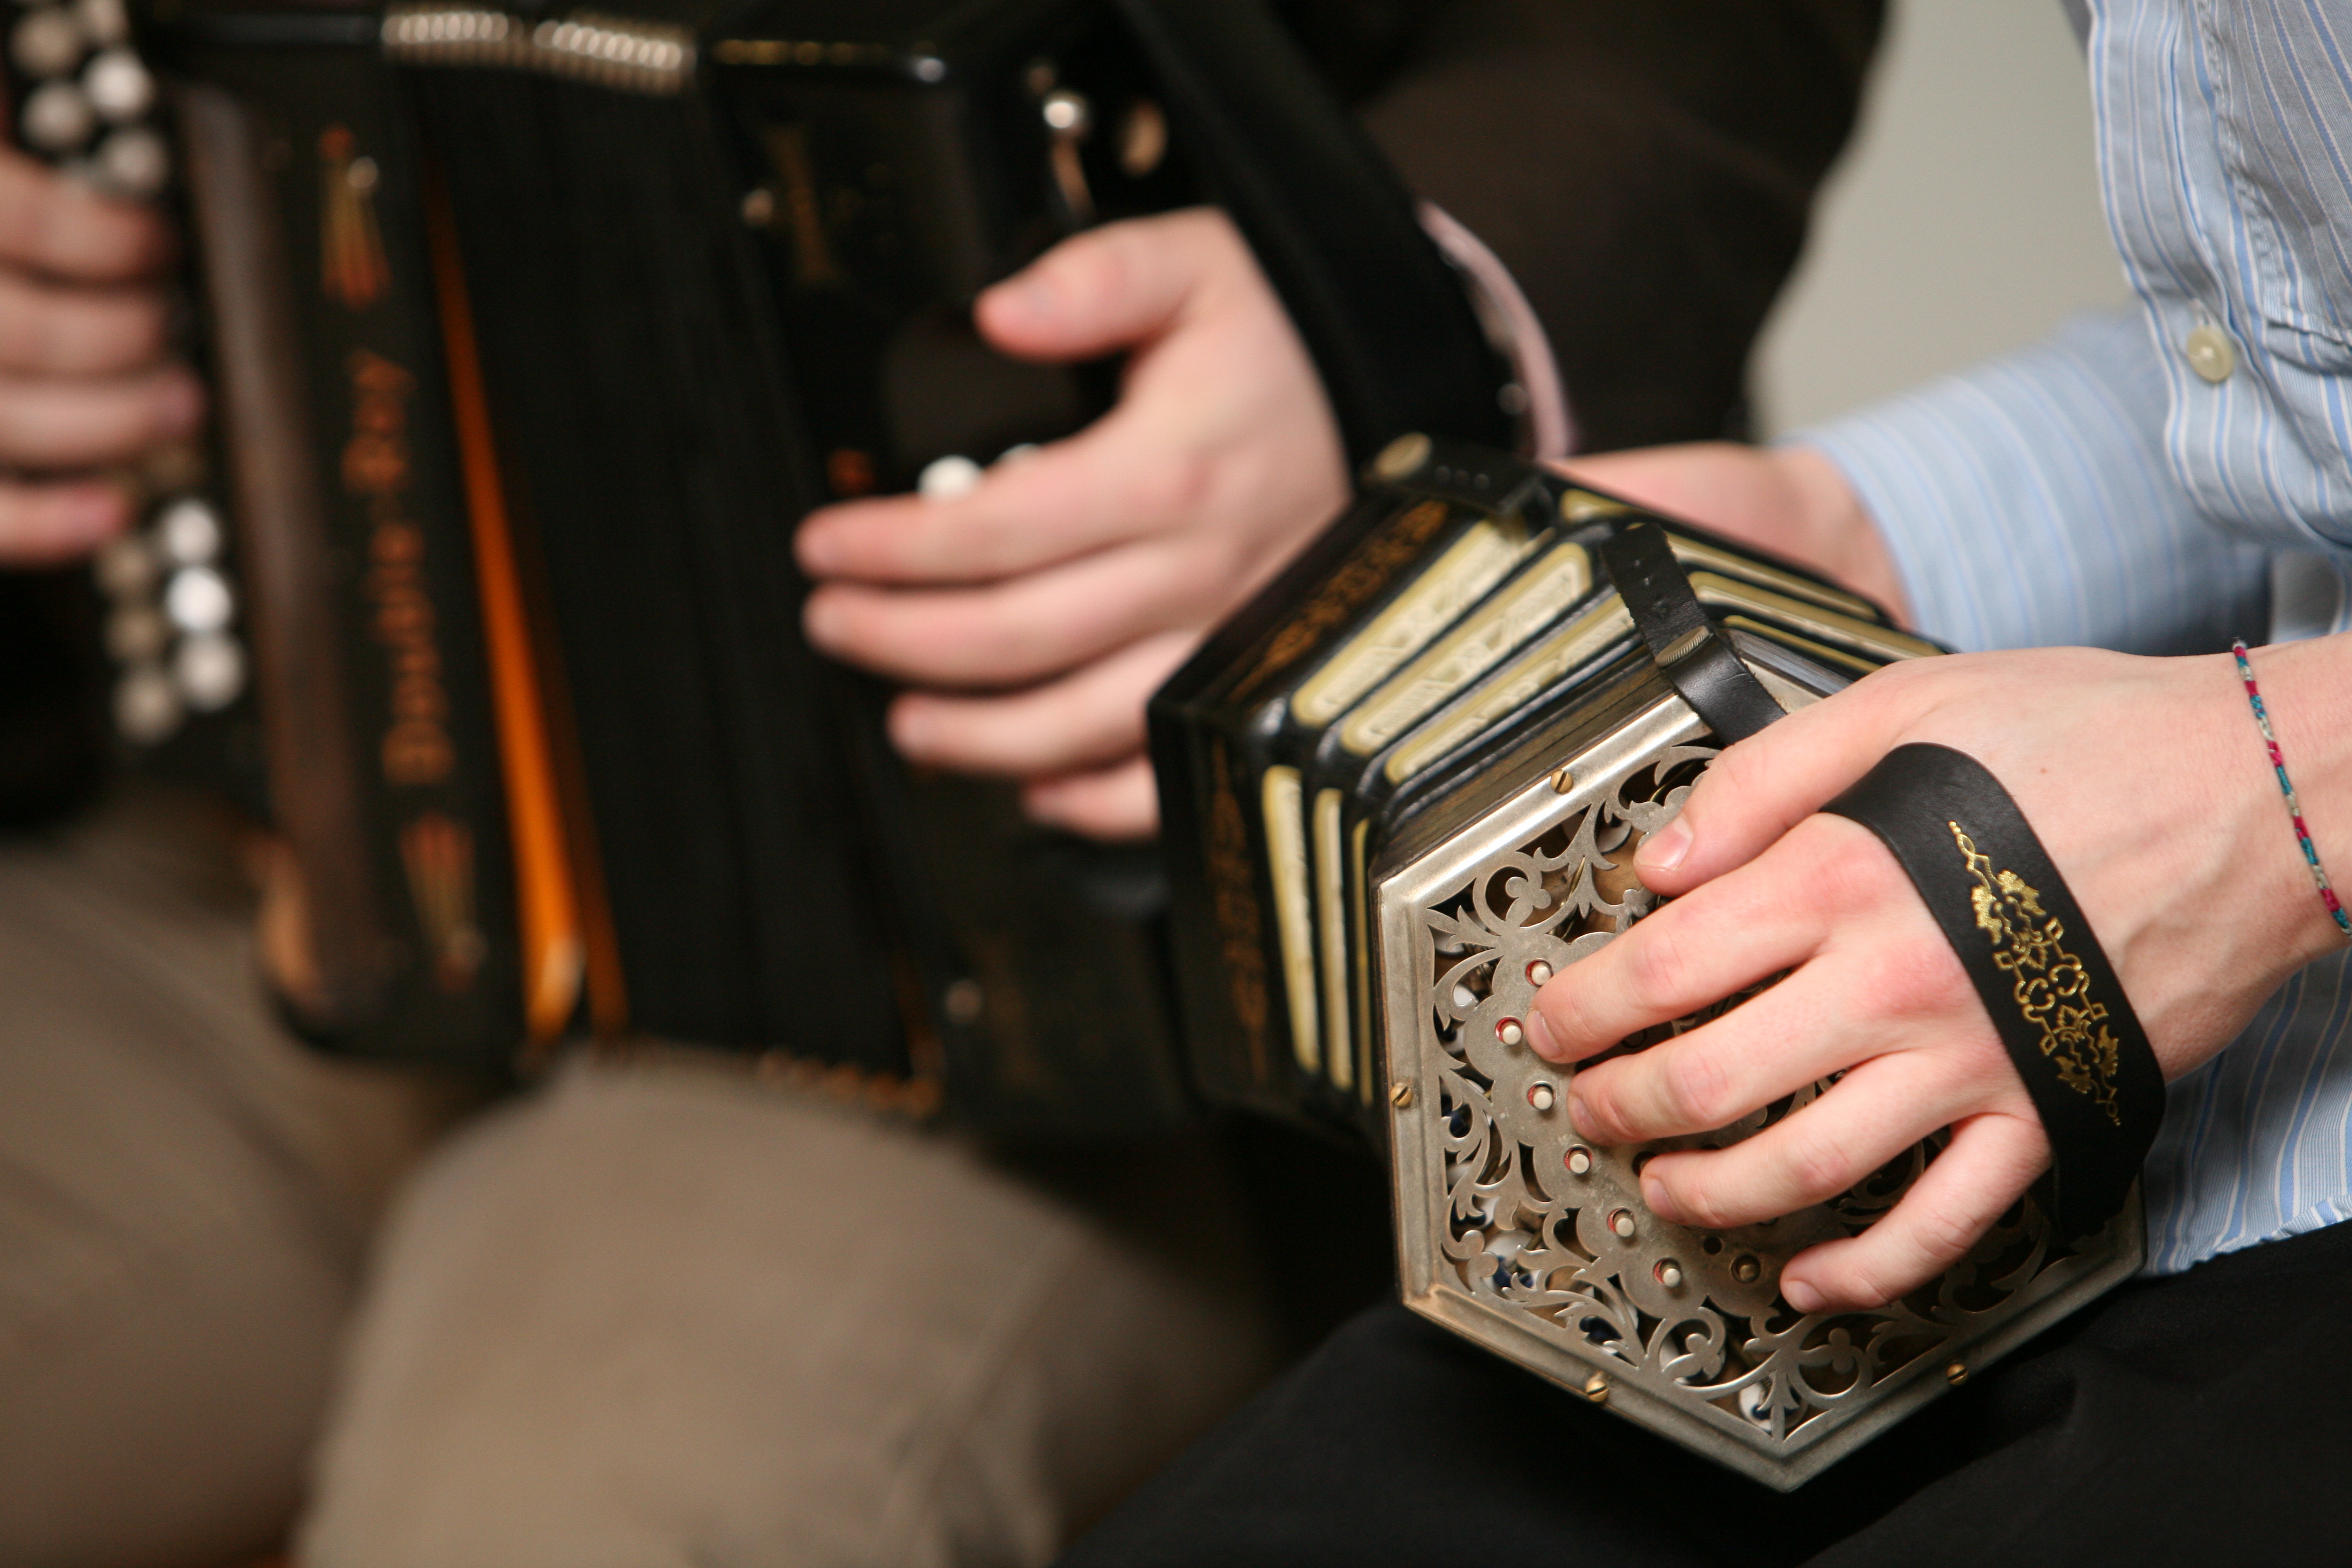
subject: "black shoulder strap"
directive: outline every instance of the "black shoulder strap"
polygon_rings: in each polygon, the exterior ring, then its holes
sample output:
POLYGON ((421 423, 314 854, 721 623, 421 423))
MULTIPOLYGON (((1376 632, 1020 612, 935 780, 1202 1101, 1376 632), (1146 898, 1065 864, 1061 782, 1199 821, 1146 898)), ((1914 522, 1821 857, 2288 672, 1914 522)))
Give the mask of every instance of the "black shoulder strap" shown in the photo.
POLYGON ((1636 521, 1600 545, 1600 553, 1644 645, 1668 680, 1719 740, 1730 744, 1784 717, 1786 712, 1740 659, 1736 648, 1701 605, 1670 544, 1664 530, 1654 523, 1636 521))
POLYGON ((1515 445, 1513 422, 1500 401, 1511 373, 1486 338, 1458 276, 1418 224, 1410 196, 1389 165, 1324 86, 1313 66, 1258 0, 1116 0, 1154 68, 1172 118, 1207 182, 1249 242, 1317 363, 1352 465, 1361 466, 1395 437, 1414 430, 1453 436, 1507 449, 1515 445))

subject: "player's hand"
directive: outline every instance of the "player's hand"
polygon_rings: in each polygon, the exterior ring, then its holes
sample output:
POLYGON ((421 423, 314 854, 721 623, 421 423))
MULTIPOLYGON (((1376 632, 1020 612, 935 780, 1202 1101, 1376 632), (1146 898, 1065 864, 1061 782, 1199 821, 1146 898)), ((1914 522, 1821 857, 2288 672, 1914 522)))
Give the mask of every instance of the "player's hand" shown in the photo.
POLYGON ((1213 627, 1337 512, 1347 494, 1343 449, 1310 360, 1243 241, 1221 212, 1201 209, 1108 226, 1070 239, 978 301, 980 331, 1002 351, 1034 360, 1066 361, 1130 351, 1121 395, 1115 408, 1078 435, 991 469, 972 491, 950 500, 900 496, 835 506, 811 515, 798 539, 801 563, 821 584, 806 605, 807 632, 816 647, 910 686, 889 713, 893 741, 912 761, 1023 780, 1031 815, 1097 837, 1142 837, 1157 827, 1157 804, 1144 752, 1144 700, 1213 627))
MULTIPOLYGON (((1894 858, 1865 827, 1817 811, 1901 743, 1936 742, 1972 754, 2004 783, 2063 874, 2143 1023, 2168 1080, 2222 1049, 2292 971, 2342 944, 2308 879, 2229 657, 2154 659, 2074 648, 1937 658, 1887 668, 1728 749, 1696 786, 1680 817, 1641 844, 1634 867, 1648 886, 1674 900, 1542 989, 1529 1043, 1549 1060, 1580 1061, 1628 1037, 1785 972, 1778 984, 1696 1030, 1576 1074, 1569 1110, 1583 1135, 1609 1146, 1719 1128, 1811 1082, 1843 1074, 1821 1098, 1760 1133, 1720 1150, 1663 1152, 1643 1166, 1643 1199, 1664 1219, 1711 1227, 1758 1222, 1834 1196, 1926 1135, 1949 1126, 1953 1140, 1898 1204, 1861 1235, 1806 1250, 1784 1269, 1781 1292, 1799 1310, 1880 1305, 1953 1264, 2047 1165, 2050 1148, 2027 1093, 1961 965, 1894 858)), ((2341 864, 2352 855, 2352 637, 2260 650, 2254 659, 2318 843, 2341 864)))
POLYGON ((173 236, 155 211, 105 197, 11 149, 0 148, 0 566, 52 564, 87 552, 128 525, 131 502, 121 486, 101 478, 60 477, 131 461, 154 444, 192 434, 203 417, 203 395, 192 374, 166 358, 166 306, 157 280, 173 255, 173 236))

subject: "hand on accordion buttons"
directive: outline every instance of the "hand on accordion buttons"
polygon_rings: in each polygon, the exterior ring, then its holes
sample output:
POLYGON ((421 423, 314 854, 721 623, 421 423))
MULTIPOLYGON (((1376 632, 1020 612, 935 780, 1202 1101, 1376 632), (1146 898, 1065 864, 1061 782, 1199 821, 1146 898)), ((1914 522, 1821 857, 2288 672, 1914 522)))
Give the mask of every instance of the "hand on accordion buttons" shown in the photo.
POLYGON ((0 148, 0 464, 16 476, 0 479, 0 565, 32 565, 70 559, 101 543, 130 521, 131 499, 116 482, 71 472, 129 463, 157 444, 190 435, 202 420, 203 395, 189 371, 168 360, 161 276, 174 252, 171 233, 156 212, 108 198, 15 151, 0 148))
POLYGON ((822 583, 806 607, 807 634, 820 648, 910 686, 890 713, 893 740, 912 761, 1023 780, 1033 816, 1097 837, 1145 837, 1157 826, 1157 805, 1143 752, 1145 700, 1206 632, 1273 574, 1345 501, 1347 479, 1339 437, 1306 352, 1238 233, 1220 212, 1198 209, 1108 226, 1074 237, 980 300, 976 314, 982 333, 1007 353, 1051 362, 1129 351, 1120 398, 1113 410, 1076 436, 991 468, 970 492, 951 499, 897 497, 837 505, 811 515, 798 539, 803 567, 822 583))
MULTIPOLYGON (((1800 1310, 1881 1304, 1944 1271, 2016 1200, 2048 1163, 2049 1146, 2027 1092, 1958 959, 1891 853, 1864 826, 1817 812, 1900 743, 1934 742, 1969 752, 2003 782, 2066 878, 2171 1079, 2220 1051, 2293 970, 2341 944, 2307 878, 2229 658, 2140 658, 2082 648, 1931 658, 1888 668, 1727 750, 1696 786, 1680 816, 1639 847, 1634 868, 1669 903, 1544 987, 1528 1033, 1535 1050, 1555 1061, 1582 1061, 1631 1035, 1783 975, 1750 1000, 1681 1036, 1577 1072, 1569 1109, 1582 1134, 1607 1146, 1706 1131, 1838 1074, 1826 1093, 1759 1133, 1720 1150, 1662 1152, 1643 1166, 1643 1199, 1664 1218, 1713 1228, 1756 1222, 1833 1197, 1922 1138, 1948 1126, 1952 1141, 1895 1206, 1861 1235, 1808 1249, 1785 1268, 1782 1293, 1800 1310)), ((2257 654, 2315 836, 2352 857, 2352 733, 2330 718, 2352 710, 2352 637, 2257 654)))

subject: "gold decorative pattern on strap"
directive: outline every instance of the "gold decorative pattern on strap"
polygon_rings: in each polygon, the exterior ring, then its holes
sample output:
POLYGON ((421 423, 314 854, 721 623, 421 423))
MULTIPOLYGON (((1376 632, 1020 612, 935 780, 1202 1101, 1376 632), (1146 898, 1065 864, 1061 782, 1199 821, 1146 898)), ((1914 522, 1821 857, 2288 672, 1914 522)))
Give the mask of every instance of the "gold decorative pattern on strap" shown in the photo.
POLYGON ((2121 1046, 2106 1026, 2108 1008, 2090 994, 2090 983, 2079 959, 2063 945, 2066 934, 2063 923, 2042 908, 2039 891, 2010 870, 1997 870, 1957 822, 1947 822, 1977 887, 1969 894, 1978 926, 1992 939, 1994 964, 2012 977, 2014 999, 2026 1022, 2039 1032, 2039 1048, 2056 1067, 2062 1082, 2078 1093, 2091 1095, 2114 1124, 2122 1121, 2116 1100, 2121 1046))

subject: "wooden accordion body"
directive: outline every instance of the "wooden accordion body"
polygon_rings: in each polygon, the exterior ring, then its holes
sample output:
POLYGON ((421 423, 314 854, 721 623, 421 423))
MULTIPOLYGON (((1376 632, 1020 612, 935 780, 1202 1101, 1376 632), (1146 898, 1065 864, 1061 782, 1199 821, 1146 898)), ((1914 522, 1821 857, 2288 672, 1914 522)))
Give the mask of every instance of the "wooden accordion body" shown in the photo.
MULTIPOLYGON (((1533 1056, 1521 1026, 1538 984, 1608 942, 1654 905, 1629 868, 1633 843, 1669 818, 1719 745, 1663 672, 1609 579, 1603 549, 1629 527, 1661 527, 1696 596, 1771 698, 1793 710, 1889 661, 1937 653, 1865 602, 1794 568, 1480 448, 1411 437, 1378 459, 1349 517, 1177 676, 1154 703, 1153 735, 1170 852, 1185 1028, 1195 1070, 1210 1094, 1361 1132, 1390 1158, 1402 1294, 1416 1311, 1766 1484, 1792 1489, 1978 1366, 2137 1270, 2143 1247, 2137 1204, 2095 1237, 2062 1248, 2031 1197, 1938 1283, 1876 1311, 1801 1315, 1778 1299, 1779 1267, 1805 1246, 1860 1229, 1892 1204, 1936 1151, 1932 1140, 1831 1205, 1721 1234, 1663 1223, 1643 1207, 1634 1173, 1643 1148, 1585 1148, 1566 1119, 1568 1069, 1533 1056)), ((1715 1146, 1752 1133, 1811 1099, 1820 1087, 1717 1132, 1657 1147, 1715 1146)))
MULTIPOLYGON (((153 6, 136 42, 166 86, 219 431, 210 482, 230 539, 202 570, 225 572, 251 653, 253 694, 162 741, 178 667, 145 653, 120 673, 117 710, 163 752, 221 731, 265 764, 261 804, 287 847, 276 976, 290 1019, 330 1049, 480 1069, 574 1033, 720 1046, 899 1110, 947 1105, 999 1132, 1116 1137, 1165 1127, 1192 1110, 1171 1026, 1158 868, 1148 851, 1094 847, 1024 826, 1009 789, 904 768, 881 734, 882 689, 815 656, 802 639, 793 525, 822 501, 908 488, 927 464, 1066 435, 1108 404, 1108 369, 1021 366, 984 350, 968 321, 971 296, 1077 226, 1204 199, 1255 142, 1312 152, 1237 180, 1241 217, 1327 360, 1444 368, 1495 423, 1498 363, 1387 171, 1242 0, 1156 11, 1148 0, 780 0, 748 7, 652 0, 629 16, 459 4, 297 5, 201 0, 153 6), (1319 224, 1384 262, 1318 269, 1318 201, 1349 219, 1319 224), (1382 343, 1352 335, 1368 272, 1403 330, 1382 343), (1250 136, 1251 117, 1315 133, 1250 136)), ((101 578, 120 622, 178 579, 168 504, 101 578)), ((55 155, 103 178, 117 132, 31 119, 55 155)), ((88 89, 79 53, 20 103, 88 89)))

